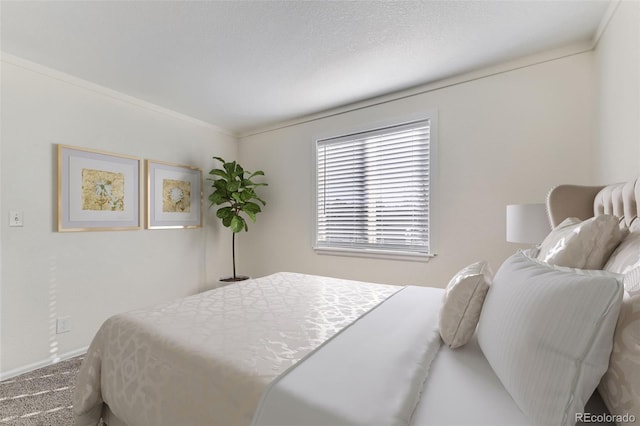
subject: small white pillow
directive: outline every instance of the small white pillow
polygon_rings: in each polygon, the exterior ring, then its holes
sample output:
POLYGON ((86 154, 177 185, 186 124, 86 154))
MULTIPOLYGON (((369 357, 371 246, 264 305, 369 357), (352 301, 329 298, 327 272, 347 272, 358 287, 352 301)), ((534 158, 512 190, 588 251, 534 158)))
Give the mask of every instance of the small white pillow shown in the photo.
POLYGON ((454 276, 446 287, 440 312, 440 334, 445 344, 452 348, 457 348, 467 343, 475 331, 482 308, 484 300, 490 285, 493 275, 487 262, 483 261, 471 264, 460 271, 454 276))
POLYGON ((619 219, 610 215, 600 215, 584 221, 574 218, 568 218, 550 232, 541 244, 538 259, 553 265, 585 269, 601 269, 615 248, 621 241, 623 234, 619 226, 619 219))
POLYGON ((486 358, 506 389, 519 407, 535 424, 572 425, 595 389, 607 368, 612 346, 612 339, 623 294, 623 287, 620 275, 597 271, 568 271, 531 259, 519 252, 506 260, 496 274, 482 310, 478 327, 478 341, 486 358))

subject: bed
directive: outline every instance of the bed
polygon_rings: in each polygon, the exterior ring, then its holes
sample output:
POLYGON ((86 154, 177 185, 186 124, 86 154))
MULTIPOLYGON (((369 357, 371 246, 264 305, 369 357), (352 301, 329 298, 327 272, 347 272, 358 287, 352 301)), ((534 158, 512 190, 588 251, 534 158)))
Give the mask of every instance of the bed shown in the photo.
POLYGON ((493 274, 485 261, 467 267, 454 276, 446 289, 373 284, 292 273, 280 273, 232 285, 150 308, 117 315, 106 321, 93 340, 79 374, 73 406, 76 425, 140 426, 147 425, 366 425, 511 425, 627 422, 640 416, 640 272, 640 224, 635 221, 640 190, 635 181, 602 187, 560 186, 548 193, 548 211, 554 230, 538 250, 515 253, 493 274), (588 254, 567 256, 557 241, 574 243, 588 254), (610 413, 595 412, 591 405, 601 394, 610 413), (567 237, 568 233, 587 239, 576 242, 567 237), (586 261, 581 269, 570 263, 586 261))

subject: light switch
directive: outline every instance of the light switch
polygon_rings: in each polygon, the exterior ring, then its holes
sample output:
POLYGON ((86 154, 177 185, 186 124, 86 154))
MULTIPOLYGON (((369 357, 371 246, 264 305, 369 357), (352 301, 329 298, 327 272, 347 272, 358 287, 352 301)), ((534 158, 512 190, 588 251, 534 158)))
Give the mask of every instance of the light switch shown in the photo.
POLYGON ((23 227, 23 212, 21 211, 10 211, 9 224, 10 227, 23 227))
POLYGON ((57 318, 56 325, 56 334, 60 334, 65 333, 71 331, 71 319, 68 315, 67 317, 63 317, 57 318))

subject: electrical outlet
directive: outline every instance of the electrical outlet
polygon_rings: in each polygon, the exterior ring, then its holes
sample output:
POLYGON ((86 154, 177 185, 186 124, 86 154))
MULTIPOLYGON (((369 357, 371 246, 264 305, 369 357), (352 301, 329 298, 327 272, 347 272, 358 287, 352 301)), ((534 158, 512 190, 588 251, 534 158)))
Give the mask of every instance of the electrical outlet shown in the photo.
POLYGON ((57 319, 56 326, 56 334, 66 333, 67 332, 71 331, 71 324, 70 317, 66 316, 68 317, 61 317, 57 319))
POLYGON ((23 212, 21 211, 10 211, 9 224, 10 227, 22 227, 23 225, 23 212))

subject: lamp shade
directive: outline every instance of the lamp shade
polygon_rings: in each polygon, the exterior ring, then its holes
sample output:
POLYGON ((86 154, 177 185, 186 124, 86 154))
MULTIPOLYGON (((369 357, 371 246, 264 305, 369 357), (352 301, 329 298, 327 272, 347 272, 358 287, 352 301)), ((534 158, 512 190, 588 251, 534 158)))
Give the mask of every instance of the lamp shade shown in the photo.
POLYGON ((508 242, 532 244, 540 244, 551 230, 545 204, 541 203, 539 204, 517 204, 507 205, 506 238, 508 242))

